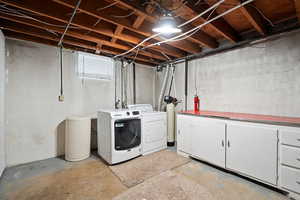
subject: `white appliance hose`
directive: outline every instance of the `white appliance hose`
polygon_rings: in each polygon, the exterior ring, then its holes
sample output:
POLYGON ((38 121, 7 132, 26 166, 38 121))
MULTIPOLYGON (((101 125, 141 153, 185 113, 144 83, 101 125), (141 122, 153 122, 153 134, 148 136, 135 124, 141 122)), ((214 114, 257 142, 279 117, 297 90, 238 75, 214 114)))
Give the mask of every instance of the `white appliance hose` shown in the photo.
POLYGON ((165 73, 162 86, 161 91, 159 96, 158 105, 158 111, 161 111, 162 101, 163 101, 163 97, 165 93, 166 88, 168 80, 169 73, 170 67, 170 65, 168 65, 167 64, 165 73))

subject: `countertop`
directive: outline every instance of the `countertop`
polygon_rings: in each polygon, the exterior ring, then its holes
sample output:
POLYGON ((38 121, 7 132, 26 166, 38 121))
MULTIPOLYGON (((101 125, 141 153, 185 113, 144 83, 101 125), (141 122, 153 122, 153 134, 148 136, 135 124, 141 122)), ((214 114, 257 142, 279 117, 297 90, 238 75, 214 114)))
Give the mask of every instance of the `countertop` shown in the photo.
POLYGON ((209 111, 205 110, 198 112, 196 112, 192 110, 187 110, 189 111, 182 111, 178 113, 183 114, 185 114, 199 116, 217 118, 225 119, 242 121, 253 122, 264 123, 278 125, 291 126, 295 126, 300 127, 300 118, 292 117, 287 117, 277 116, 267 115, 253 114, 241 113, 227 112, 209 111))

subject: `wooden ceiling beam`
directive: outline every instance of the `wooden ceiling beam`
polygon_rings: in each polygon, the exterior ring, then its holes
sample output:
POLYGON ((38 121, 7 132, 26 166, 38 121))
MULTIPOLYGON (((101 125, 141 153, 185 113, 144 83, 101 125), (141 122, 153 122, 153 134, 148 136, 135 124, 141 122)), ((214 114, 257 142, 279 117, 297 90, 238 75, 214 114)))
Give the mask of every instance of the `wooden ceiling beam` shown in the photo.
MULTIPOLYGON (((137 6, 134 2, 121 0, 104 0, 111 3, 114 2, 118 2, 118 4, 128 9, 132 10, 140 16, 144 16, 146 20, 153 24, 155 24, 159 18, 160 17, 155 17, 148 14, 143 10, 143 8, 137 6)), ((200 30, 197 33, 187 39, 191 41, 206 47, 211 48, 217 48, 219 45, 217 41, 212 37, 206 33, 200 30)), ((183 28, 183 32, 191 29, 195 27, 192 27, 194 26, 188 25, 183 28)))
MULTIPOLYGON (((33 21, 28 19, 20 18, 0 13, 0 19, 4 19, 13 22, 31 27, 38 28, 42 30, 47 30, 55 32, 61 34, 63 34, 64 30, 63 29, 52 26, 46 25, 42 23, 33 21)), ((118 43, 112 44, 111 42, 104 40, 91 36, 82 34, 72 30, 66 31, 66 35, 75 38, 92 42, 99 44, 100 44, 127 51, 128 50, 132 48, 124 45, 116 44, 118 43)), ((139 54, 146 56, 150 58, 154 58, 165 62, 166 58, 160 55, 159 55, 144 51, 139 51, 139 54)))
MULTIPOLYGON (((57 42, 59 42, 60 37, 52 35, 51 35, 45 31, 33 28, 23 27, 19 26, 17 27, 10 24, 1 23, 2 28, 5 30, 6 30, 17 33, 27 35, 34 37, 43 38, 41 39, 49 40, 57 42)), ((65 38, 63 42, 63 44, 66 44, 82 48, 87 49, 95 51, 94 52, 98 50, 96 46, 68 39, 65 38)), ((145 61, 154 64, 159 64, 159 62, 156 62, 149 59, 140 58, 138 55, 135 59, 145 61)), ((122 52, 110 51, 112 50, 101 49, 101 52, 103 52, 115 55, 116 54, 120 53, 122 52)), ((130 58, 135 58, 132 56, 124 56, 130 58)))
POLYGON ((296 13, 298 17, 299 23, 300 21, 300 1, 298 0, 294 0, 295 3, 296 13))
MULTIPOLYGON (((139 29, 134 28, 128 19, 124 18, 113 19, 115 18, 108 16, 110 15, 105 15, 100 12, 97 12, 96 9, 92 9, 92 7, 87 8, 87 3, 84 9, 80 7, 79 6, 78 11, 94 17, 98 19, 101 19, 118 26, 122 26, 127 29, 142 35, 146 37, 149 37, 153 35, 153 34, 149 28, 150 27, 146 27, 148 29, 145 29, 145 27, 139 29)), ((189 41, 180 41, 176 42, 172 42, 167 44, 176 48, 180 49, 189 53, 197 53, 201 52, 201 48, 197 45, 189 41)), ((55 2, 61 5, 74 9, 76 5, 76 1, 70 3, 70 1, 62 0, 52 0, 55 2)), ((159 41, 165 40, 159 37, 154 38, 159 41)))
MULTIPOLYGON (((207 25, 214 29, 214 30, 220 34, 225 38, 230 41, 235 43, 239 41, 239 36, 237 32, 222 18, 220 18, 216 20, 207 25)), ((204 3, 203 1, 200 6, 195 6, 195 5, 197 1, 195 0, 190 0, 185 2, 188 2, 175 12, 186 20, 188 20, 198 15, 206 10, 210 7, 209 5, 204 3), (185 15, 186 12, 189 15, 185 15)), ((206 17, 207 18, 209 14, 207 14, 203 16, 191 23, 196 26, 197 26, 207 21, 206 17)), ((216 17, 217 15, 216 13, 212 13, 210 17, 210 19, 216 17)))
POLYGON ((137 29, 141 26, 144 21, 146 17, 145 15, 139 15, 135 21, 134 20, 133 27, 137 29))
MULTIPOLYGON (((267 31, 268 32, 265 26, 264 20, 260 13, 251 5, 249 4, 244 6, 243 6, 240 8, 239 9, 240 11, 244 16, 251 24, 255 29, 258 32, 262 35, 264 36, 267 35, 267 31)), ((238 4, 242 3, 241 0, 232 0, 232 2, 238 4)))
MULTIPOLYGON (((8 38, 12 38, 20 40, 28 41, 41 44, 48 45, 52 46, 57 47, 57 42, 55 41, 45 39, 37 37, 29 36, 31 35, 26 35, 10 31, 4 31, 4 33, 8 38)), ((65 44, 64 47, 66 49, 85 52, 94 53, 93 51, 89 50, 79 47, 68 44, 65 44)), ((157 64, 154 64, 149 62, 143 61, 146 59, 141 59, 143 60, 136 60, 136 63, 144 64, 150 66, 157 66, 157 64)), ((102 51, 102 55, 106 56, 109 55, 115 55, 107 52, 110 52, 111 51, 106 51, 107 53, 105 54, 104 55, 102 51)), ((129 57, 132 59, 135 57, 131 56, 129 57)))
POLYGON ((102 44, 100 43, 98 44, 97 44, 95 53, 98 54, 102 53, 101 52, 102 44))
MULTIPOLYGON (((117 26, 117 27, 114 33, 116 35, 121 35, 124 28, 123 26, 117 26)), ((113 43, 115 43, 117 39, 116 37, 113 37, 111 41, 113 43)))
MULTIPOLYGON (((50 10, 49 7, 36 4, 29 6, 29 3, 21 3, 16 1, 4 0, 0 0, 0 2, 10 6, 18 8, 50 19, 66 24, 68 23, 68 17, 64 16, 63 16, 57 12, 53 12, 53 10, 50 10)), ((140 39, 126 34, 116 35, 114 33, 111 29, 103 28, 104 27, 99 28, 92 26, 84 24, 84 22, 80 21, 75 18, 73 23, 71 24, 85 30, 93 32, 111 37, 116 37, 117 39, 125 41, 130 43, 137 44, 142 40, 140 39)), ((167 55, 178 58, 184 56, 185 54, 175 49, 171 49, 167 47, 161 46, 155 46, 150 49, 152 49, 159 52, 164 51, 167 55)), ((142 45, 143 46, 147 46, 151 44, 147 42, 142 45)))

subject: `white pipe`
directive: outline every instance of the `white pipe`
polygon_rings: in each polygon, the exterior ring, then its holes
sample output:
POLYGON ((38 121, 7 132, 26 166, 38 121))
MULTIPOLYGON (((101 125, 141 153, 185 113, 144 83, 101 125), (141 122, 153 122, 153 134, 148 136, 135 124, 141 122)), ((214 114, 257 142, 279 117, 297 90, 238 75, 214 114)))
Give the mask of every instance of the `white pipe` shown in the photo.
POLYGON ((158 102, 158 111, 161 111, 162 101, 163 101, 163 97, 165 93, 166 88, 169 74, 170 66, 171 65, 167 65, 164 77, 162 86, 158 102))

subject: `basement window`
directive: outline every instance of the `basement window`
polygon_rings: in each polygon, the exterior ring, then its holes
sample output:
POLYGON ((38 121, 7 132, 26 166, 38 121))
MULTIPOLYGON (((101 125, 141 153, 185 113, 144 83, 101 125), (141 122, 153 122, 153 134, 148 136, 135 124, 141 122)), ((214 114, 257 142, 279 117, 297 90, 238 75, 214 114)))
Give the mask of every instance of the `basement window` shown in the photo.
POLYGON ((114 60, 110 58, 102 56, 80 52, 78 52, 77 61, 77 73, 80 78, 85 79, 106 80, 112 80, 113 78, 114 60))

